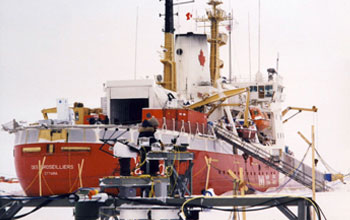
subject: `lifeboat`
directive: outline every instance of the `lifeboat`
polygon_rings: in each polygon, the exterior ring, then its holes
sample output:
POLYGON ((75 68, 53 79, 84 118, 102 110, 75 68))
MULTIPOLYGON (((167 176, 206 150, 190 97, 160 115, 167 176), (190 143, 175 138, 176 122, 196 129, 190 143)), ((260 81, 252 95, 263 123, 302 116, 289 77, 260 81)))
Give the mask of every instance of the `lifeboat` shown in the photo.
POLYGON ((240 119, 236 120, 236 129, 239 136, 240 137, 244 139, 244 140, 248 140, 253 141, 255 138, 257 133, 257 129, 255 123, 253 121, 249 121, 249 125, 248 127, 244 127, 244 121, 243 119, 240 119))
POLYGON ((259 108, 255 107, 250 107, 252 108, 249 108, 251 116, 253 120, 256 125, 257 129, 259 132, 263 131, 267 128, 271 126, 270 120, 267 113, 266 112, 262 112, 259 108))

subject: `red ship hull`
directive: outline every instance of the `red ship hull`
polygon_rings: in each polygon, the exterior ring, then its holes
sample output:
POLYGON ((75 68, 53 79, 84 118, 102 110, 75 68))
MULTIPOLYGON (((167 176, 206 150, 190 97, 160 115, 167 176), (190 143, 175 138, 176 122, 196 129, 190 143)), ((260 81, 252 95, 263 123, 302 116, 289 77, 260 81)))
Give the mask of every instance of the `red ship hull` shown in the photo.
MULTIPOLYGON (((54 143, 39 143, 18 145, 14 147, 15 165, 18 178, 23 189, 28 196, 51 195, 70 193, 81 187, 99 187, 99 178, 110 176, 119 176, 119 166, 118 159, 99 150, 101 144, 95 143, 54 143), (54 144, 54 152, 47 153, 47 149, 50 144, 54 144), (39 175, 39 162, 44 164, 41 175, 39 175), (77 148, 85 149, 89 147, 89 150, 77 151, 77 148), (28 150, 32 148, 37 150, 35 152, 28 150), (70 148, 67 152, 67 147, 70 148)), ((209 188, 213 188, 216 194, 221 194, 232 190, 232 180, 227 171, 230 169, 239 177, 239 168, 243 168, 245 180, 251 188, 260 191, 265 191, 270 187, 276 187, 279 183, 278 181, 279 175, 277 171, 250 157, 245 161, 241 155, 225 154, 206 151, 191 150, 195 155, 193 170, 193 194, 200 194, 205 187, 207 169, 205 157, 216 159, 219 162, 212 162, 209 181, 209 188)), ((135 167, 135 161, 132 160, 132 167, 135 167)))

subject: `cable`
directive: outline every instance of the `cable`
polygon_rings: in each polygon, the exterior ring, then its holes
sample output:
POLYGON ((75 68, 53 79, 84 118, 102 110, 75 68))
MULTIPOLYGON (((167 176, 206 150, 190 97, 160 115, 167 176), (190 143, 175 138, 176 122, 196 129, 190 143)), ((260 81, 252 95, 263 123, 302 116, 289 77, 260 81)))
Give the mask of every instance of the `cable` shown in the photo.
MULTIPOLYGON (((137 169, 141 167, 146 163, 146 159, 147 155, 146 150, 144 146, 141 146, 145 153, 145 157, 144 160, 133 169, 133 172, 137 169)), ((141 160, 141 157, 140 158, 141 160)))
POLYGON ((52 196, 33 197, 30 197, 16 196, 10 195, 0 196, 0 198, 7 198, 13 201, 31 201, 41 199, 45 199, 45 200, 29 212, 16 216, 13 217, 13 219, 18 219, 26 216, 33 213, 43 207, 55 200, 59 200, 64 198, 68 198, 68 197, 73 194, 62 194, 64 195, 52 196))
POLYGON ((324 165, 327 170, 328 171, 332 173, 341 173, 337 171, 330 166, 321 156, 316 148, 315 149, 316 153, 321 161, 323 165, 324 165))
MULTIPOLYGON (((301 200, 301 199, 306 201, 310 203, 314 208, 317 214, 318 219, 322 219, 321 214, 326 220, 326 218, 323 212, 316 202, 306 197, 302 197, 286 196, 285 198, 289 198, 287 197, 295 198, 295 200, 290 201, 282 203, 271 205, 267 205, 266 207, 256 208, 251 208, 257 206, 262 206, 265 204, 275 200, 276 199, 272 199, 262 203, 258 203, 250 206, 245 206, 245 210, 240 208, 226 209, 212 207, 201 205, 197 206, 199 207, 216 210, 222 211, 226 211, 233 212, 231 211, 241 212, 245 211, 249 212, 265 210, 271 208, 279 206, 282 206, 294 201, 301 200)), ((198 196, 200 197, 195 197, 185 201, 181 207, 181 211, 182 213, 185 217, 187 216, 185 211, 186 205, 190 202, 195 200, 196 199, 201 199, 206 198, 203 196, 198 196)), ((284 198, 284 197, 282 197, 280 198, 284 198)))

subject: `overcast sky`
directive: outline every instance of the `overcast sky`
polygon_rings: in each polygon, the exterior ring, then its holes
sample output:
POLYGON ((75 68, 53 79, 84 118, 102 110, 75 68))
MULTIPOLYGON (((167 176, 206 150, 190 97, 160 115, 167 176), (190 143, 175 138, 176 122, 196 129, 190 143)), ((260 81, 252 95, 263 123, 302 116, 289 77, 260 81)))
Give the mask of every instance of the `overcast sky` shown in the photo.
MULTIPOLYGON (((135 66, 136 12, 138 7, 137 63, 136 67, 137 79, 162 73, 162 66, 159 60, 163 36, 161 31, 163 27, 163 18, 159 18, 159 13, 164 13, 164 3, 157 0, 137 1, 103 0, 33 0, 29 1, 9 0, 0 0, 0 124, 14 119, 32 122, 42 118, 41 109, 55 106, 56 98, 65 97, 71 103, 79 101, 90 107, 99 107, 100 99, 103 94, 102 84, 108 80, 130 79, 134 77, 135 66)), ((350 2, 345 0, 261 0, 261 71, 266 75, 266 68, 276 67, 276 55, 280 53, 279 74, 284 77, 286 96, 285 106, 310 107, 314 105, 320 108, 317 117, 310 113, 303 113, 286 124, 285 131, 287 138, 287 144, 300 159, 308 147, 297 134, 298 129, 311 140, 311 123, 317 124, 317 147, 326 160, 336 169, 342 172, 350 172, 350 148, 347 136, 350 122, 349 112, 350 54, 350 2)), ((243 0, 224 1, 223 7, 229 12, 231 7, 236 21, 232 34, 233 74, 238 77, 249 77, 248 50, 248 13, 250 17, 250 24, 252 56, 252 74, 257 73, 257 40, 258 0, 243 0)), ((180 13, 175 19, 175 29, 181 33, 189 31, 203 33, 204 29, 197 26, 194 21, 186 21, 185 15, 188 11, 195 15, 204 15, 206 6, 203 0, 195 3, 174 7, 180 13)), ((0 175, 15 175, 12 152, 14 136, 0 131, 0 175)), ((228 75, 227 45, 221 51, 226 66, 222 75, 228 75)))

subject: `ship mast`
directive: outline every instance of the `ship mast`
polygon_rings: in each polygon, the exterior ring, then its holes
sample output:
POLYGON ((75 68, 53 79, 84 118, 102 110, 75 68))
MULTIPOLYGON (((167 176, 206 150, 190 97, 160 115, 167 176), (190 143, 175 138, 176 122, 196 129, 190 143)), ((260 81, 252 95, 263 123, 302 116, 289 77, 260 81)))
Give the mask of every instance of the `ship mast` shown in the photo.
POLYGON ((215 87, 217 87, 216 83, 220 76, 220 70, 223 66, 223 62, 224 61, 220 60, 219 47, 225 45, 227 40, 227 35, 219 32, 219 25, 221 21, 228 20, 232 20, 231 16, 226 16, 225 12, 217 7, 218 5, 222 4, 222 1, 216 0, 211 0, 207 3, 212 6, 212 10, 207 12, 208 19, 201 18, 196 20, 200 22, 204 22, 211 21, 211 35, 208 41, 210 44, 210 70, 211 84, 215 87))
POLYGON ((162 60, 160 61, 163 63, 164 69, 164 80, 162 84, 164 88, 169 90, 176 91, 176 68, 174 58, 174 30, 173 5, 173 0, 165 0, 165 17, 164 40, 164 46, 163 50, 164 52, 164 56, 162 60))

